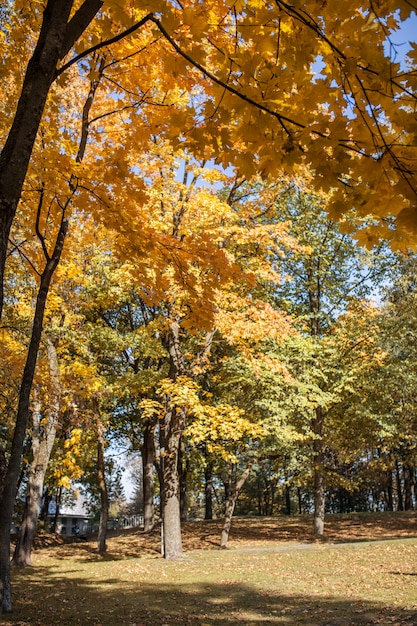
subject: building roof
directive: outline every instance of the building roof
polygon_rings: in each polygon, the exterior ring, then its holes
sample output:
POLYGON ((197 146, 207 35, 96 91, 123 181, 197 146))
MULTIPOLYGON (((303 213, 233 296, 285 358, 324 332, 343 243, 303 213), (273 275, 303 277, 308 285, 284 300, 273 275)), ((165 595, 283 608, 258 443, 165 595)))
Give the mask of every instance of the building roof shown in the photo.
MULTIPOLYGON (((83 494, 79 493, 77 498, 75 496, 70 500, 61 504, 59 511, 59 515, 62 517, 71 517, 84 518, 88 519, 93 517, 92 513, 88 510, 88 498, 83 494)), ((55 507, 55 502, 51 502, 49 508, 49 515, 55 515, 56 508, 55 507)))

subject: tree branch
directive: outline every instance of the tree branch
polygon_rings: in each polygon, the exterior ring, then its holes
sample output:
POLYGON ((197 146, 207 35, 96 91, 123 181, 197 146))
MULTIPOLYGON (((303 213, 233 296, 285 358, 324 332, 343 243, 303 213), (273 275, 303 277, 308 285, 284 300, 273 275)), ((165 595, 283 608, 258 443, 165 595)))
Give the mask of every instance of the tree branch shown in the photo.
POLYGON ((73 58, 56 71, 55 75, 55 79, 73 65, 90 54, 96 51, 119 41, 137 30, 153 17, 153 14, 148 14, 138 22, 128 29, 111 38, 93 46, 87 49, 73 58))
POLYGON ((68 23, 65 33, 60 58, 64 58, 68 53, 74 44, 83 33, 98 12, 104 4, 102 0, 85 0, 84 2, 68 23))

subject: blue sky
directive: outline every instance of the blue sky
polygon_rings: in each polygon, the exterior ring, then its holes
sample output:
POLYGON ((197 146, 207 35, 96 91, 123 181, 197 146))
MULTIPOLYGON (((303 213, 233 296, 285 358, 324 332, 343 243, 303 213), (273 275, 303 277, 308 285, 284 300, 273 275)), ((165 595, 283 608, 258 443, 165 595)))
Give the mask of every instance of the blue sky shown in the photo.
MULTIPOLYGON (((417 18, 416 13, 413 12, 409 18, 403 22, 401 28, 391 34, 390 38, 393 44, 395 45, 398 58, 392 60, 402 61, 405 55, 410 49, 411 47, 409 42, 413 42, 417 43, 417 18)), ((387 46, 387 55, 388 53, 388 44, 387 46)))

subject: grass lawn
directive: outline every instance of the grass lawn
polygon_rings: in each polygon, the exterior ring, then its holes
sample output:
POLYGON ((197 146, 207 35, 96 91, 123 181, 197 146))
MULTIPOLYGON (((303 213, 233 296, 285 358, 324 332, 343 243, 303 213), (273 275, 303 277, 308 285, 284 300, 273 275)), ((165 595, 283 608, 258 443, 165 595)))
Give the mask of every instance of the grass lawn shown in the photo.
POLYGON ((228 624, 338 626, 373 624, 386 625, 417 625, 417 514, 389 515, 339 516, 329 519, 327 540, 318 543, 311 537, 309 520, 298 518, 239 519, 232 526, 229 550, 223 551, 216 549, 220 523, 200 522, 186 525, 184 531, 185 557, 177 561, 165 561, 158 554, 159 538, 157 533, 146 537, 139 530, 109 539, 109 554, 101 559, 95 552, 95 544, 90 542, 62 543, 38 548, 34 555, 35 568, 13 571, 14 613, 2 617, 5 623, 18 625, 93 625, 160 626, 177 624, 207 626, 220 626, 228 624))

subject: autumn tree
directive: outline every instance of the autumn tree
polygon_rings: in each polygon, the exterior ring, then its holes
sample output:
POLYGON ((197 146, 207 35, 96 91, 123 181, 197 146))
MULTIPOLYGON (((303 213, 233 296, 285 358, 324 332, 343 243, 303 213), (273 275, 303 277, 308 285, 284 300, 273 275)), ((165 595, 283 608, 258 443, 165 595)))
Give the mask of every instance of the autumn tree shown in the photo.
MULTIPOLYGON (((178 5, 156 1, 144 6, 94 0, 79 2, 51 0, 23 11, 20 2, 6 4, 2 13, 2 71, 8 82, 2 110, 4 147, 0 157, 0 276, 2 305, 4 268, 9 235, 22 192, 32 190, 26 175, 37 154, 44 155, 43 171, 59 171, 80 203, 119 232, 128 231, 139 255, 154 247, 151 230, 141 212, 143 186, 131 155, 141 146, 147 147, 152 136, 167 136, 198 159, 216 159, 224 166, 231 164, 247 177, 257 174, 275 177, 283 170, 312 166, 315 186, 327 190, 335 188, 329 209, 338 217, 353 205, 360 214, 374 216, 364 235, 371 243, 383 236, 398 246, 415 245, 415 171, 410 165, 415 157, 414 129, 410 122, 415 96, 414 49, 409 56, 410 72, 385 53, 384 44, 391 31, 414 10, 410 2, 356 3, 347 6, 343 22, 334 7, 323 7, 319 16, 313 2, 297 8, 280 1, 266 5, 254 0, 198 4, 189 1, 178 5), (89 139, 95 158, 84 168, 77 166, 74 130, 57 123, 44 142, 39 131, 45 108, 61 112, 74 84, 70 79, 82 77, 87 88, 99 71, 105 72, 105 84, 94 120, 89 116, 90 129, 97 131, 89 139), (44 150, 52 136, 58 138, 51 151, 44 150), (323 62, 318 76, 316 62, 323 62), (103 60, 97 67, 97 52, 103 60)), ((167 236, 159 244, 181 257, 184 248, 167 236)), ((36 226, 36 212, 26 210, 22 211, 36 226)), ((2 602, 5 610, 11 609, 8 589, 2 602)), ((163 254, 153 271, 163 274, 163 254)), ((1 566, 2 580, 7 580, 7 566, 1 566)), ((12 498, 15 479, 7 481, 12 498)), ((74 118, 80 117, 82 111, 74 106, 74 118)), ((7 537, 6 522, 0 531, 7 537)), ((183 264, 172 263, 174 271, 183 264)))

